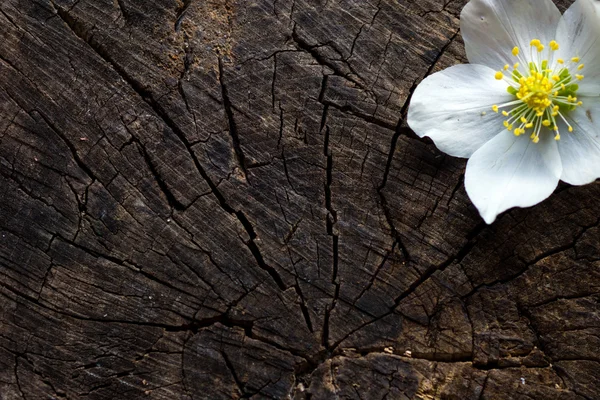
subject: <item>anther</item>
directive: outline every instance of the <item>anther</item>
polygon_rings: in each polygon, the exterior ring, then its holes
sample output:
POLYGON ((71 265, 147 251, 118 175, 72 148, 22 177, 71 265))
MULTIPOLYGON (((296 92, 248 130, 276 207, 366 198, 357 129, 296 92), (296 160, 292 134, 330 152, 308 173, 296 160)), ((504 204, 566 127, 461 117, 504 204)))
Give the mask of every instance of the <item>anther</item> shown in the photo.
MULTIPOLYGON (((579 57, 570 58, 566 64, 564 59, 557 59, 558 67, 553 64, 554 57, 550 52, 559 50, 559 45, 554 39, 544 46, 539 39, 532 39, 530 45, 540 53, 548 47, 549 55, 548 59, 541 55, 537 56, 537 61, 528 63, 523 71, 519 70, 519 62, 514 63, 512 71, 510 64, 504 65, 499 71, 495 72, 495 78, 499 80, 506 79, 506 70, 512 79, 507 88, 508 93, 514 96, 514 101, 492 106, 492 110, 497 113, 501 112, 506 119, 503 123, 504 127, 518 136, 525 134, 527 130, 532 130, 530 138, 534 143, 540 142, 541 130, 545 128, 554 133, 555 140, 561 140, 557 123, 558 116, 565 121, 569 132, 573 132, 573 128, 566 121, 562 113, 584 104, 575 97, 578 87, 575 82, 584 79, 583 75, 572 73, 584 70, 584 64, 579 62, 579 57), (517 104, 511 109, 502 110, 512 104, 517 104)), ((517 57, 520 53, 519 48, 515 46, 512 50, 513 56, 517 57)))

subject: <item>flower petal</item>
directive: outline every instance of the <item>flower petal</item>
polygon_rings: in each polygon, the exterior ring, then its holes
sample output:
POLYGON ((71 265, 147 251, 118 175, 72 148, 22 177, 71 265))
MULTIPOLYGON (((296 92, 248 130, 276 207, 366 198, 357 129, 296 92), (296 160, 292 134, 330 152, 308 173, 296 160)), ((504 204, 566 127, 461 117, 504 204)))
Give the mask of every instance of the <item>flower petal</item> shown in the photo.
POLYGON ((584 105, 572 111, 566 117, 575 130, 569 134, 566 124, 561 120, 558 125, 561 133, 561 138, 558 143, 558 147, 563 167, 563 171, 560 179, 572 185, 582 185, 592 182, 600 177, 600 98, 582 98, 584 105))
POLYGON ((451 67, 428 77, 419 85, 413 94, 408 114, 408 125, 421 137, 430 136, 440 150, 450 155, 458 157, 469 157, 480 147, 503 129, 503 115, 492 112, 492 105, 499 104, 514 100, 513 96, 506 92, 507 84, 494 79, 494 71, 484 66, 472 64, 464 64, 451 67))
POLYGON ((580 58, 580 63, 584 63, 585 67, 581 73, 586 77, 579 84, 578 95, 592 96, 596 96, 600 95, 600 11, 597 4, 592 0, 577 0, 565 13, 557 31, 556 39, 561 47, 557 53, 563 59, 568 60, 576 56, 580 58))
POLYGON ((530 60, 530 43, 532 39, 538 39, 546 46, 550 41, 555 39, 556 30, 561 16, 559 11, 551 0, 471 0, 462 10, 460 18, 461 30, 468 59, 472 63, 485 65, 497 70, 507 64, 511 65, 518 61, 526 66, 530 60), (512 57, 511 51, 516 45, 521 50, 519 59, 512 57))
POLYGON ((503 131, 477 151, 468 161, 465 177, 465 185, 468 196, 478 209, 482 217, 488 224, 492 223, 501 212, 513 207, 528 207, 536 204, 547 198, 554 190, 558 183, 562 168, 556 142, 551 135, 542 135, 540 142, 535 144, 526 136, 515 137, 511 132, 503 131))

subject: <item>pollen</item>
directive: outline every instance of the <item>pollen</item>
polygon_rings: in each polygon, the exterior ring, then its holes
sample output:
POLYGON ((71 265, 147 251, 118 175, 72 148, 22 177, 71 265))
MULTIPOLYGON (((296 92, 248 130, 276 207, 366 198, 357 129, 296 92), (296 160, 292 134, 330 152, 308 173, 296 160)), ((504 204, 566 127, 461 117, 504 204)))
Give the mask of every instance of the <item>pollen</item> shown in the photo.
MULTIPOLYGON (((492 106, 492 110, 496 113, 500 112, 507 119, 503 121, 504 128, 518 136, 528 133, 533 143, 539 143, 541 134, 545 132, 551 132, 557 142, 561 138, 559 130, 558 121, 562 119, 566 124, 568 132, 572 133, 574 129, 567 121, 565 114, 584 104, 575 97, 578 87, 577 82, 583 80, 585 76, 575 73, 585 68, 579 57, 571 57, 567 64, 562 58, 554 59, 553 52, 559 50, 560 46, 554 39, 545 46, 538 38, 530 41, 531 48, 530 57, 536 61, 530 62, 523 68, 519 63, 515 63, 509 75, 505 76, 503 72, 511 69, 508 63, 493 75, 498 80, 502 80, 508 84, 507 92, 514 96, 514 100, 492 106)), ((514 57, 519 56, 519 48, 515 46, 511 52, 514 57)))

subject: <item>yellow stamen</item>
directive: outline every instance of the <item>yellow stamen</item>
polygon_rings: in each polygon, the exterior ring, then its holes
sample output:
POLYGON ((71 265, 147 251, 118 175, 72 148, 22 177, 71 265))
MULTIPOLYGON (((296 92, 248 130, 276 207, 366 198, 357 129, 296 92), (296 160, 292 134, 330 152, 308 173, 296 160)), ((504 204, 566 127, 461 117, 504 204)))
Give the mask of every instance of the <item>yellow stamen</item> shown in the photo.
MULTIPOLYGON (((522 67, 518 62, 514 63, 512 71, 510 64, 506 64, 493 74, 496 80, 504 80, 507 84, 507 92, 513 96, 513 100, 491 107, 495 113, 501 112, 506 119, 503 123, 504 127, 516 136, 520 136, 531 130, 530 140, 538 144, 543 134, 552 132, 556 141, 560 140, 559 128, 557 124, 559 118, 566 122, 565 115, 577 107, 583 104, 575 95, 578 89, 577 80, 581 81, 585 77, 576 73, 584 69, 584 64, 579 62, 579 57, 568 58, 569 64, 562 59, 557 59, 558 67, 554 63, 555 57, 552 52, 559 50, 560 46, 554 39, 545 46, 539 39, 533 39, 530 43, 531 47, 536 49, 538 53, 546 52, 535 57, 533 61, 522 67)), ((520 54, 519 48, 515 46, 512 50, 512 55, 516 57, 520 54)), ((567 123, 565 128, 573 133, 573 128, 567 123)))

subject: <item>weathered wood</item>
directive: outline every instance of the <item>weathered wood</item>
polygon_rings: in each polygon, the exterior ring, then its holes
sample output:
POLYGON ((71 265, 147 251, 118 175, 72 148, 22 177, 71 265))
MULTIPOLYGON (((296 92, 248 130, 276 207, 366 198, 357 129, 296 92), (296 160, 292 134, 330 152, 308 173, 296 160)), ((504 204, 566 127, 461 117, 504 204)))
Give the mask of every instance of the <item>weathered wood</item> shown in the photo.
MULTIPOLYGON (((3 0, 0 12, 0 399, 149 399, 312 398, 401 399, 600 398, 600 326, 598 319, 600 272, 600 185, 562 186, 550 199, 531 209, 508 211, 493 226, 485 226, 463 190, 464 161, 441 154, 430 141, 418 139, 404 123, 411 92, 424 76, 465 60, 457 18, 466 1, 350 0, 3 0)), ((570 1, 557 2, 562 11, 570 1)))

